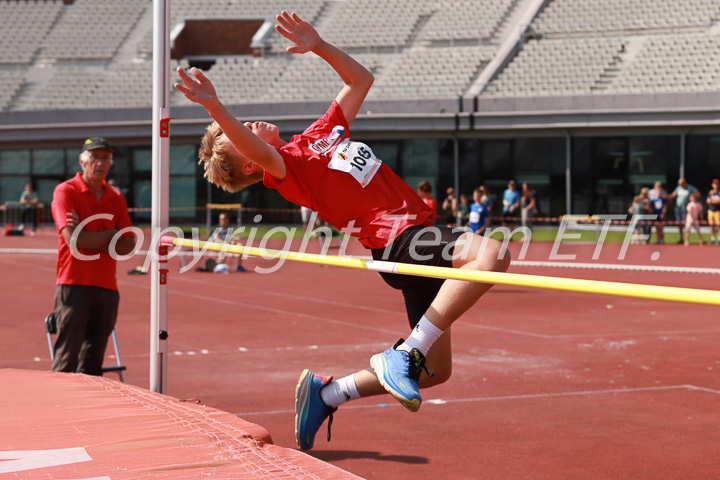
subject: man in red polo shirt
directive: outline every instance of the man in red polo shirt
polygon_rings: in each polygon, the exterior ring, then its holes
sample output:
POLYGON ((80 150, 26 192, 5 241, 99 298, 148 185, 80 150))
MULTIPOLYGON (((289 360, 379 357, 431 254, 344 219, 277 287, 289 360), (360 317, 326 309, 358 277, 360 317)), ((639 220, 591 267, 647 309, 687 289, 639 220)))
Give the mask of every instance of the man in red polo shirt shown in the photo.
POLYGON ((108 185, 105 180, 113 162, 113 149, 103 137, 86 139, 79 160, 82 170, 75 177, 57 186, 53 195, 52 212, 58 233, 59 241, 55 303, 58 333, 54 348, 54 359, 52 367, 54 371, 83 373, 93 375, 102 375, 102 365, 109 336, 114 328, 118 312, 119 298, 116 280, 116 255, 126 255, 133 251, 136 241, 135 235, 127 231, 116 243, 112 252, 109 247, 113 238, 121 229, 132 227, 124 197, 108 185))

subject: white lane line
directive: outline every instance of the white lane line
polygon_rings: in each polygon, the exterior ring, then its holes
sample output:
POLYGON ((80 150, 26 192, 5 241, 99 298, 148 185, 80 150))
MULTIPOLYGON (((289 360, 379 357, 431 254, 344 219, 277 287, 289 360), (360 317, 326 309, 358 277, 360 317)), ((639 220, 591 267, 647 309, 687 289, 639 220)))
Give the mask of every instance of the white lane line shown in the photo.
MULTIPOLYGON (((271 296, 281 297, 287 299, 292 299, 301 301, 318 303, 323 305, 343 307, 354 310, 366 310, 388 315, 392 314, 405 316, 404 309, 396 310, 379 308, 367 305, 335 301, 322 298, 315 298, 283 291, 274 291, 243 286, 243 291, 256 293, 271 296)), ((177 277, 177 280, 181 280, 186 283, 200 283, 191 278, 177 277)), ((223 284, 215 286, 219 288, 223 287, 236 288, 236 286, 232 285, 223 284)))
MULTIPOLYGON (((402 335, 402 331, 374 327, 355 322, 349 322, 323 317, 317 315, 305 314, 293 311, 254 304, 250 304, 238 301, 219 298, 209 297, 206 295, 195 294, 188 292, 174 292, 171 288, 169 292, 184 297, 191 297, 200 299, 204 301, 230 305, 236 307, 241 307, 269 312, 277 315, 292 316, 336 325, 340 325, 357 329, 361 329, 397 335, 402 335)), ((399 323, 398 328, 403 327, 399 323)))
POLYGON ((541 267, 564 268, 589 269, 635 271, 662 272, 677 273, 712 274, 720 274, 720 269, 716 268, 708 268, 677 266, 643 265, 603 264, 572 262, 534 261, 529 261, 513 260, 510 265, 521 267, 541 267))
MULTIPOLYGON (((581 397, 598 395, 613 395, 631 393, 657 392, 681 390, 716 394, 720 395, 720 391, 693 385, 675 385, 671 386, 629 388, 621 389, 594 390, 520 395, 510 395, 491 397, 429 399, 424 401, 425 404, 444 405, 458 403, 489 402, 513 400, 530 400, 548 398, 581 397)), ((384 403, 365 405, 344 405, 342 409, 364 409, 377 408, 400 407, 401 405, 390 398, 388 403, 384 403)), ((240 412, 233 413, 241 418, 253 415, 269 415, 294 413, 294 409, 240 412)))
POLYGON ((672 335, 687 335, 720 333, 720 328, 710 329, 685 330, 669 331, 651 331, 609 332, 601 332, 577 334, 560 334, 556 335, 550 334, 543 334, 499 327, 487 325, 480 325, 467 322, 461 322, 460 326, 469 327, 477 329, 496 331, 511 334, 543 339, 559 339, 609 337, 638 336, 654 336, 659 335, 663 336, 672 335))
POLYGON ((34 249, 30 248, 0 248, 0 254, 57 254, 57 248, 53 249, 42 249, 38 248, 34 249))
MULTIPOLYGON (((664 272, 675 273, 712 274, 720 275, 720 268, 711 268, 679 266, 643 265, 632 264, 628 265, 618 264, 573 262, 541 261, 511 260, 511 265, 521 267, 539 267, 562 268, 591 269, 633 271, 664 272)), ((9 248, 0 248, 0 254, 57 254, 57 249, 9 248)), ((346 257, 367 260, 373 260, 370 256, 357 255, 346 257)), ((136 256, 146 256, 149 252, 145 250, 141 250, 136 253, 136 256)), ((180 252, 179 254, 183 256, 193 256, 193 252, 180 252)), ((211 255, 217 252, 207 252, 206 255, 211 255)))

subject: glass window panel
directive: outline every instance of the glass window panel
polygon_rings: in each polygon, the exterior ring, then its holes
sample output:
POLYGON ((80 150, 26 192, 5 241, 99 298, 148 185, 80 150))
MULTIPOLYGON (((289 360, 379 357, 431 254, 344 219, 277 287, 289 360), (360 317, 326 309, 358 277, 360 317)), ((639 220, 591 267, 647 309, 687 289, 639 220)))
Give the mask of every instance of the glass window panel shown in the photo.
POLYGON ((33 175, 39 175, 64 174, 65 163, 64 152, 62 149, 39 149, 37 150, 33 150, 32 154, 33 160, 32 165, 33 175))
POLYGON ((116 147, 113 156, 113 164, 108 174, 107 179, 112 179, 117 183, 115 184, 124 188, 130 184, 131 172, 130 164, 131 150, 126 147, 116 147))
POLYGON ((40 179, 35 181, 35 187, 38 194, 39 201, 48 205, 48 207, 51 202, 53 197, 53 193, 56 186, 63 182, 62 180, 50 179, 40 179))
POLYGON ((482 142, 481 151, 482 162, 481 166, 486 185, 498 187, 503 187, 507 185, 508 180, 515 176, 512 170, 511 153, 511 140, 489 140, 482 142))
POLYGON ((169 170, 171 175, 181 174, 188 175, 194 175, 196 171, 197 160, 198 158, 197 150, 194 145, 179 145, 170 147, 170 161, 169 170))
POLYGON ((566 205, 565 171, 566 155, 566 139, 562 137, 533 137, 515 139, 514 152, 514 163, 515 179, 519 186, 527 182, 535 193, 537 210, 540 215, 561 215, 565 213, 566 205))
POLYGON ((195 215, 194 207, 196 207, 196 181, 194 176, 189 176, 181 177, 178 176, 170 178, 169 195, 169 204, 171 208, 189 207, 188 210, 170 210, 170 217, 189 217, 195 215))
POLYGON ((80 151, 77 149, 74 148, 70 149, 65 149, 65 157, 66 167, 68 174, 68 178, 73 177, 77 172, 81 172, 82 170, 79 164, 79 159, 80 151))
POLYGON ((647 183, 653 184, 655 180, 666 183, 668 170, 676 171, 679 166, 680 146, 680 135, 672 136, 642 136, 630 137, 629 168, 631 175, 637 175, 647 183))
MULTIPOLYGON (((447 196, 446 192, 449 187, 455 188, 455 142, 451 138, 437 141, 438 155, 437 193, 439 200, 440 205, 447 196)), ((463 184, 461 181, 457 195, 456 199, 459 199, 459 194, 463 192, 463 184)), ((460 148, 460 142, 457 143, 458 149, 460 148)), ((459 150, 457 155, 460 155, 459 150)))
POLYGON ((620 137, 616 138, 594 138, 593 162, 594 174, 594 200, 592 207, 592 214, 625 214, 633 196, 632 187, 629 182, 629 144, 628 137, 620 137))
POLYGON ((594 197, 594 181, 592 173, 592 138, 572 138, 572 187, 572 211, 567 213, 578 214, 588 214, 592 213, 592 205, 594 197))
MULTIPOLYGON (((720 178, 720 135, 688 135, 686 139, 687 143, 687 151, 685 173, 687 179, 689 183, 699 189, 704 194, 709 190, 712 179, 716 178, 720 178)), ((669 186, 668 190, 672 190, 676 187, 677 174, 673 179, 673 184, 669 186)))
POLYGON ((622 179, 627 175, 628 161, 626 150, 627 146, 627 138, 597 138, 594 142, 594 172, 596 176, 602 179, 622 179))
POLYGON ((519 138, 515 140, 515 146, 514 150, 515 154, 514 167, 518 175, 522 172, 529 174, 535 172, 549 173, 551 171, 553 155, 552 144, 554 139, 550 138, 519 138))
POLYGON ((8 150, 4 151, 0 151, 0 174, 30 174, 30 154, 29 150, 8 150))
POLYGON ((0 203, 11 202, 18 202, 26 185, 30 180, 28 177, 4 177, 0 176, 0 203))
POLYGON ((716 175, 720 170, 720 134, 715 136, 710 136, 709 140, 708 157, 708 162, 709 166, 716 175))
POLYGON ((398 146, 397 142, 373 142, 368 144, 377 158, 397 173, 398 163, 398 146))
MULTIPOLYGON (((152 184, 151 180, 136 180, 134 183, 134 189, 133 204, 135 208, 152 208, 152 184)), ((151 212, 147 211, 134 212, 134 219, 151 219, 151 212)))
POLYGON ((135 149, 133 157, 133 167, 135 172, 152 172, 152 149, 135 149))
POLYGON ((484 178, 481 174, 480 163, 480 140, 474 139, 464 139, 459 142, 460 153, 459 151, 459 167, 460 193, 465 193, 471 195, 473 190, 484 183, 484 178))
POLYGON ((433 177, 437 175, 438 171, 439 151, 437 140, 408 140, 403 143, 403 159, 402 170, 403 176, 418 176, 425 175, 429 177, 433 177))

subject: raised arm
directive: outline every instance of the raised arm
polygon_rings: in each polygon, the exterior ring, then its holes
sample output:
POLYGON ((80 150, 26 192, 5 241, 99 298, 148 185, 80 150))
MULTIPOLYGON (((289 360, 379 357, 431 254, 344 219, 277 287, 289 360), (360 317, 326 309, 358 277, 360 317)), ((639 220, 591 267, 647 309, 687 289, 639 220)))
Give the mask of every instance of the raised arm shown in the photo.
POLYGON ((310 51, 322 58, 338 73, 345 85, 336 97, 338 103, 348 124, 352 123, 360 109, 374 80, 372 73, 343 51, 323 40, 314 28, 295 13, 289 14, 284 11, 275 17, 280 24, 275 27, 277 31, 296 45, 287 48, 288 52, 301 54, 310 51))
POLYGON ((246 157, 257 164, 277 179, 284 179, 286 174, 285 164, 279 153, 271 146, 257 136, 247 127, 233 116, 219 100, 214 87, 209 79, 197 68, 191 68, 192 77, 185 72, 182 68, 178 67, 177 71, 183 83, 176 83, 175 87, 180 91, 190 100, 203 106, 211 116, 221 127, 223 131, 232 144, 246 157))

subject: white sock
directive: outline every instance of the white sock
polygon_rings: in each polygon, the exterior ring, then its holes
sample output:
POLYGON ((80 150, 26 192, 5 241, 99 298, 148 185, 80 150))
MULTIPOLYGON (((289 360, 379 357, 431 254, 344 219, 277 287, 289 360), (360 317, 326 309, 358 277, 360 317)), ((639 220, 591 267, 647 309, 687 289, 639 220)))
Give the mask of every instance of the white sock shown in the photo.
POLYGON ((421 352, 425 357, 435 341, 442 335, 443 331, 441 330, 431 322, 424 316, 423 316, 411 333, 407 340, 397 348, 402 350, 411 351, 414 347, 421 352))
POLYGON ((323 388, 320 392, 321 399, 329 408, 335 408, 351 400, 358 399, 360 398, 353 374, 340 379, 336 381, 332 381, 323 388))

